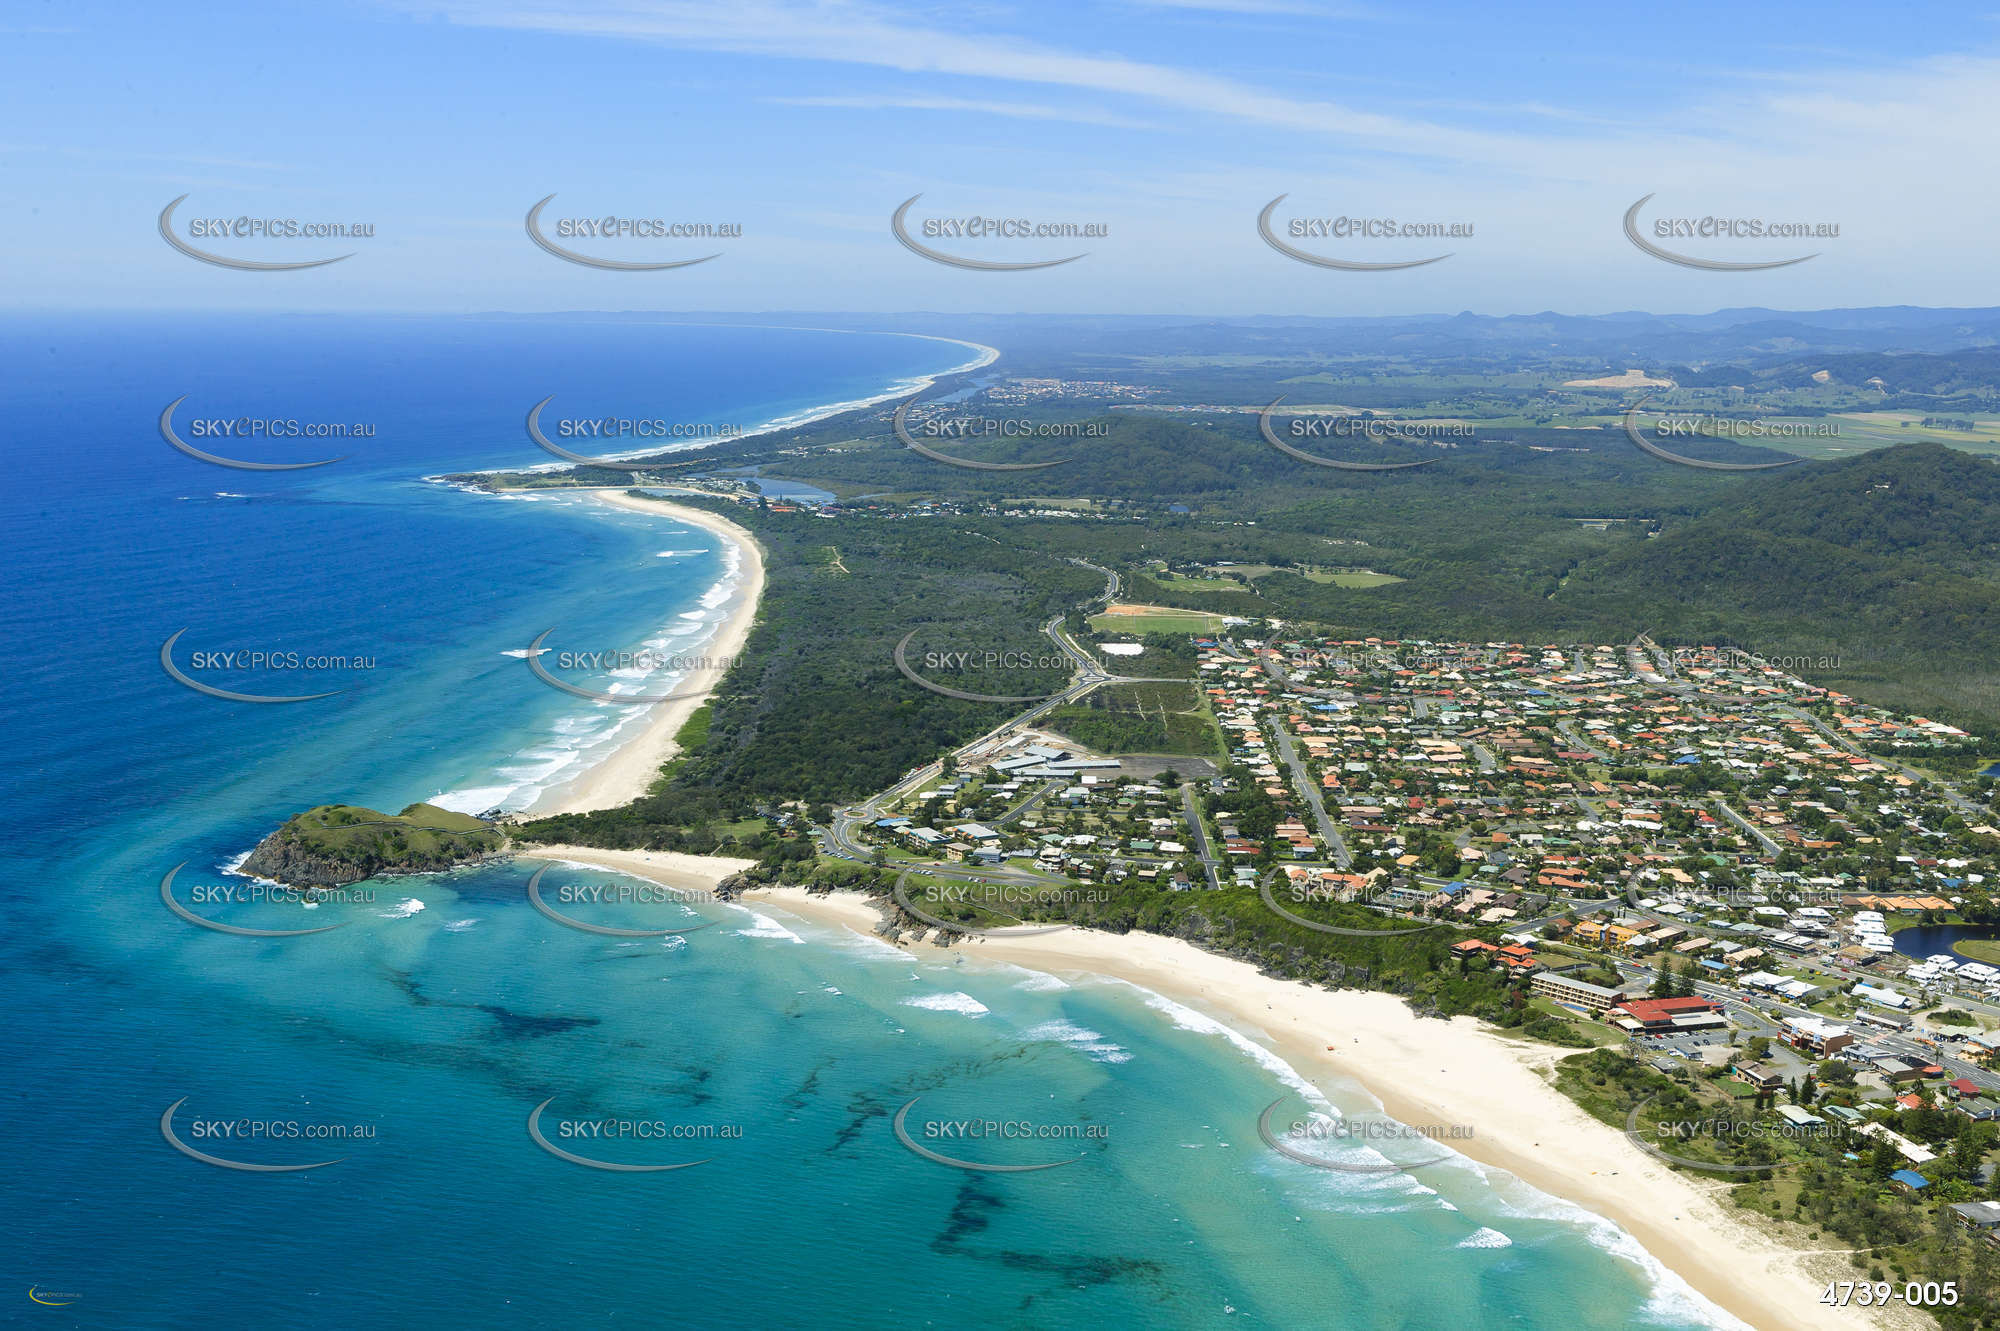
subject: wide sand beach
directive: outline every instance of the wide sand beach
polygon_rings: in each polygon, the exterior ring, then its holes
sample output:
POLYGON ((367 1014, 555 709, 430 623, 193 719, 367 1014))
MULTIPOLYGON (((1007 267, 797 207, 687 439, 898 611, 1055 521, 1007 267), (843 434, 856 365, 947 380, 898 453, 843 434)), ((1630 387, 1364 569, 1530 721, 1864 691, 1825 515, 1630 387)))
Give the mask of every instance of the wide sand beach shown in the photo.
POLYGON ((699 648, 700 663, 673 686, 673 693, 688 695, 652 705, 644 725, 606 757, 569 782, 550 787, 529 810, 536 816, 614 808, 642 797, 658 776, 661 766, 677 752, 676 735, 725 674, 729 664, 740 654, 753 626, 765 578, 763 551, 749 530, 717 514, 662 499, 638 497, 620 490, 597 492, 598 501, 612 506, 662 516, 706 530, 738 547, 737 585, 727 616, 710 641, 699 648))
MULTIPOLYGON (((1428 1128, 1471 1127, 1471 1138, 1449 1140, 1452 1150, 1613 1221, 1700 1294, 1759 1331, 1934 1326, 1928 1317, 1908 1309, 1837 1308, 1818 1302, 1828 1281, 1859 1277, 1844 1249, 1831 1239, 1822 1247, 1788 1248, 1738 1217, 1727 1197, 1728 1184, 1675 1172, 1587 1113, 1549 1084, 1551 1066, 1570 1051, 1509 1039, 1466 1016, 1447 1020, 1416 1016, 1398 996, 1362 991, 1321 989, 1264 975, 1250 965, 1162 936, 1076 929, 1030 937, 970 939, 950 949, 972 963, 985 960, 1067 977, 1094 976, 1127 982, 1208 1014, 1271 1049, 1310 1082, 1357 1081, 1399 1122, 1428 1128)), ((745 896, 817 922, 872 935, 883 916, 867 900, 853 894, 813 895, 795 887, 746 892, 745 896)))

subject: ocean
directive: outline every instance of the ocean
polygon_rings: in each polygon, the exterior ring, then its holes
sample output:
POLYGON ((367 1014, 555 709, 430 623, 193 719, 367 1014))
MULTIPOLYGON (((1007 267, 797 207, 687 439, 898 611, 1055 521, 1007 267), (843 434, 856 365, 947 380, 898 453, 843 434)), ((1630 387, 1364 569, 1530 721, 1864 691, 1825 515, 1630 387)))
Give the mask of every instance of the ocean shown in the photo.
MULTIPOLYGON (((1678 1328, 1732 1325, 1606 1223, 1456 1157, 1413 1175, 1332 1173, 1285 1159, 1258 1140, 1257 1115, 1280 1095, 1298 1118, 1318 1094, 1259 1045, 1188 1008, 1117 982, 1067 982, 974 959, 921 958, 771 909, 688 902, 683 936, 621 939, 560 928, 530 907, 520 863, 380 881, 321 906, 211 899, 201 912, 249 928, 343 927, 285 940, 239 937, 193 927, 161 905, 160 879, 179 864, 176 897, 235 883, 225 870, 287 814, 320 802, 520 806, 612 744, 623 712, 542 685, 517 654, 540 634, 578 649, 697 651, 718 622, 734 570, 727 547, 701 530, 568 497, 490 498, 425 480, 441 472, 550 462, 525 436, 525 411, 757 425, 880 394, 965 362, 965 346, 887 335, 581 319, 146 317, 5 322, 6 568, 0 620, 16 648, 6 716, 17 754, 0 781, 15 830, 5 846, 4 998, 23 1047, 4 1107, 14 1283, 12 1319, 40 1326, 371 1328, 446 1326, 1678 1328), (371 424, 366 438, 188 438, 209 417, 371 424), (155 422, 181 396, 180 437, 211 451, 284 462, 349 455, 326 468, 265 473, 216 468, 172 450, 155 422), (214 688, 319 700, 259 706, 206 696, 169 678, 159 652, 179 632, 172 660, 214 688), (322 1167, 257 1173, 203 1163, 169 1145, 162 1122, 185 1147, 236 1163, 322 1167), (1010 1172, 964 1169, 934 1158, 1053 1168, 1010 1172)), ((544 890, 630 887, 614 874, 556 865, 544 890)), ((625 671, 600 688, 651 689, 665 677, 625 671)), ((1370 1108, 1359 1087, 1329 1088, 1339 1110, 1370 1108)))

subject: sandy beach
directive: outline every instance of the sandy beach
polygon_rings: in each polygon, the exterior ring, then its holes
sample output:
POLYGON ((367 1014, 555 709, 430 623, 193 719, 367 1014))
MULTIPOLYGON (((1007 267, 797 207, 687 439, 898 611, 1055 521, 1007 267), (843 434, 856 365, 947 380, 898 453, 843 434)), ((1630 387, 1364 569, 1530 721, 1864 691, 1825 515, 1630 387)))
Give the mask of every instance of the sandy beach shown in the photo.
POLYGON ((569 781, 549 788, 529 810, 538 816, 620 807, 646 794, 663 764, 677 752, 676 735, 724 675, 729 662, 742 651, 754 622, 765 579, 762 549, 747 529, 716 514, 661 499, 638 498, 619 490, 597 492, 597 500, 611 506, 663 516, 700 528, 736 545, 741 550, 737 584, 727 617, 710 640, 697 650, 704 663, 675 684, 672 692, 692 695, 652 705, 644 725, 603 759, 569 781))
MULTIPOLYGON (((1637 1149, 1622 1133, 1592 1118, 1548 1083, 1549 1069, 1567 1050, 1507 1039, 1470 1018, 1418 1018, 1400 998, 1380 993, 1323 990, 1263 975, 1250 965, 1201 951, 1187 942, 1139 933, 1119 935, 1079 929, 1027 938, 969 940, 954 950, 971 960, 984 959, 1063 976, 1090 975, 1126 981, 1211 1015, 1272 1049, 1309 1081, 1324 1085, 1335 1075, 1361 1084, 1400 1122, 1428 1127, 1470 1125, 1474 1137, 1448 1143, 1464 1155, 1615 1222, 1700 1294, 1759 1331, 1868 1327, 1918 1328, 1935 1324, 1921 1313, 1832 1307, 1818 1302, 1828 1280, 1858 1277, 1837 1240, 1809 1249, 1788 1248, 1738 1218, 1722 1184, 1675 1172, 1637 1149)), ((814 921, 872 935, 882 916, 866 900, 852 894, 812 895, 794 887, 744 894, 814 921)))
POLYGON ((619 871, 687 892, 710 892, 725 878, 754 866, 754 860, 715 856, 699 856, 681 852, 640 850, 613 850, 559 844, 539 846, 523 853, 523 858, 578 863, 619 871))
MULTIPOLYGON (((620 806, 645 795, 663 764, 678 752, 674 737, 726 672, 726 663, 740 653, 752 627, 765 579, 762 549, 748 530, 720 516, 663 499, 634 497, 625 486, 593 490, 599 501, 614 507, 661 515, 701 528, 735 544, 741 551, 739 585, 728 618, 700 652, 711 663, 687 675, 673 691, 695 695, 653 705, 651 716, 640 730, 582 773, 545 791, 526 812, 536 816, 583 812, 620 806)), ((896 334, 967 348, 974 356, 958 365, 896 385, 872 397, 828 404, 763 425, 741 437, 779 431, 926 390, 942 378, 983 368, 997 361, 1001 353, 987 344, 929 334, 896 334)), ((533 470, 559 469, 569 464, 551 462, 533 470)), ((847 330, 814 328, 800 331, 842 332, 847 330)))

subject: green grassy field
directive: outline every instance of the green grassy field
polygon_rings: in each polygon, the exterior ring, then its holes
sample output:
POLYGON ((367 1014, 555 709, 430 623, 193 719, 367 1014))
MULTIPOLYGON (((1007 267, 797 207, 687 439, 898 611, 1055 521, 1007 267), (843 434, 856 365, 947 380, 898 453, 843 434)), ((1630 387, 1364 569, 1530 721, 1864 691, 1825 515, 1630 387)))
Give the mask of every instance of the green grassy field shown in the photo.
POLYGON ((1952 952, 1989 965, 2000 965, 2000 940, 1964 940, 1954 946, 1952 952))
MULTIPOLYGON (((1329 568, 1306 565, 1283 567, 1267 564, 1217 566, 1216 572, 1221 575, 1234 575, 1251 582, 1278 573, 1294 574, 1316 583, 1359 589, 1394 584, 1405 580, 1394 575, 1356 568, 1329 568)), ((1154 578, 1163 585, 1192 590, 1245 590, 1241 585, 1226 581, 1222 576, 1211 581, 1154 574, 1154 578)))
POLYGON ((1234 578, 1224 576, 1198 577, 1162 572, 1156 572, 1151 575, 1153 580, 1166 587, 1178 590, 1201 592, 1222 592, 1248 594, 1253 590, 1234 578))
POLYGON ((1221 630, 1225 616, 1210 612, 1175 609, 1171 607, 1116 605, 1089 620, 1090 628, 1099 633, 1143 636, 1148 633, 1213 635, 1221 630))
POLYGON ((1151 683, 1098 689, 1078 704, 1054 710, 1044 722, 1093 751, 1110 756, 1125 754, 1168 754, 1219 758, 1223 752, 1222 736, 1199 690, 1193 684, 1151 683))

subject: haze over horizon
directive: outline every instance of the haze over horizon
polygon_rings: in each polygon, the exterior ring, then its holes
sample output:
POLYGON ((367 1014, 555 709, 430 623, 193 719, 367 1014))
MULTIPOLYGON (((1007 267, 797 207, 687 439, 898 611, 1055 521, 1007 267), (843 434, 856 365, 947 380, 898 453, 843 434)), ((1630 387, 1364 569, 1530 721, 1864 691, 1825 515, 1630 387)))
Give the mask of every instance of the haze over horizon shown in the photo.
POLYGON ((4 162, 18 202, 5 218, 10 309, 889 311, 1340 315, 1969 306, 2000 300, 1986 228, 1997 186, 1964 165, 1992 155, 2000 38, 1991 16, 1928 3, 1885 17, 1860 7, 1683 8, 1672 24, 1534 5, 1499 13, 1456 3, 1423 15, 1287 0, 986 6, 950 16, 910 3, 579 3, 557 12, 500 0, 279 10, 225 2, 193 15, 92 3, 26 12, 7 28, 4 162), (223 249, 258 260, 354 256, 304 273, 227 273, 176 253, 158 234, 160 210, 186 194, 175 221, 248 217, 368 224, 375 234, 352 244, 231 240, 223 249), (558 260, 529 241, 523 215, 551 194, 549 220, 609 217, 741 226, 740 238, 562 242, 626 262, 721 257, 668 272, 608 272, 558 260), (921 233, 921 222, 977 216, 1103 228, 1082 240, 971 241, 921 233), (890 214, 920 194, 909 221, 921 244, 993 262, 1084 258, 1031 272, 968 271, 921 259, 891 236, 890 214), (1441 238, 1328 238, 1287 230, 1288 222, 1345 216, 1471 229, 1441 238), (1673 225, 1712 217, 1839 228, 1804 240, 1674 237, 1673 225), (1283 194, 1272 228, 1288 245, 1353 262, 1442 261, 1387 272, 1330 271, 1281 255, 1257 233, 1258 213, 1283 194), (1645 240, 1720 263, 1816 257, 1760 272, 1701 271, 1642 253, 1620 223, 1649 194, 1638 224, 1645 240))

